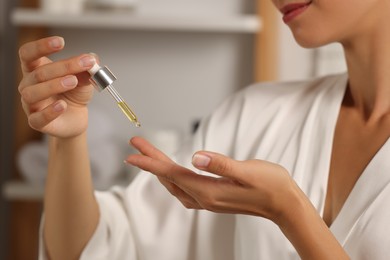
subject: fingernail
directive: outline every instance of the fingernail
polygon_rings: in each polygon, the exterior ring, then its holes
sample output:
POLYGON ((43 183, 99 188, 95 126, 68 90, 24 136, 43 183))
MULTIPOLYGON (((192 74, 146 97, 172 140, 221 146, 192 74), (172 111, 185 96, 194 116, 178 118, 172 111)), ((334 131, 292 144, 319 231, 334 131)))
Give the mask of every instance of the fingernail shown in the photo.
POLYGON ((64 104, 63 106, 62 102, 57 102, 59 103, 55 104, 53 108, 55 112, 60 112, 64 110, 64 104))
POLYGON ((66 77, 61 81, 62 85, 66 88, 70 88, 76 86, 78 82, 77 83, 77 78, 74 76, 68 76, 66 77))
POLYGON ((80 59, 80 66, 85 67, 89 67, 93 66, 96 62, 96 61, 95 57, 91 56, 84 56, 84 57, 80 59))
POLYGON ((64 39, 61 37, 56 37, 52 39, 49 42, 50 47, 54 49, 58 49, 63 47, 64 45, 64 39))
POLYGON ((211 160, 212 159, 208 156, 203 154, 195 154, 192 159, 192 164, 196 167, 204 168, 208 166, 211 160))

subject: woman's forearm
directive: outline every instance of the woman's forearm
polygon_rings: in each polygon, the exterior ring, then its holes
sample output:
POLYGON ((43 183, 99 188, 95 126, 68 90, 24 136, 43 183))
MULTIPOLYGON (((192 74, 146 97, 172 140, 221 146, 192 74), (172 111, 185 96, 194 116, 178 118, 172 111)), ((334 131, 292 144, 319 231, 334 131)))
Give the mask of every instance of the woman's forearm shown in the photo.
POLYGON ((80 135, 72 138, 62 139, 51 137, 49 143, 49 161, 44 203, 44 213, 45 217, 44 230, 44 238, 47 252, 52 259, 77 259, 96 228, 99 220, 99 211, 97 203, 94 196, 90 170, 90 162, 88 156, 86 133, 80 135))
POLYGON ((293 245, 303 260, 307 259, 326 260, 330 259, 335 260, 340 260, 349 259, 347 254, 332 233, 305 195, 297 186, 295 186, 292 198, 287 203, 288 210, 283 213, 283 214, 277 222, 282 231, 293 245))

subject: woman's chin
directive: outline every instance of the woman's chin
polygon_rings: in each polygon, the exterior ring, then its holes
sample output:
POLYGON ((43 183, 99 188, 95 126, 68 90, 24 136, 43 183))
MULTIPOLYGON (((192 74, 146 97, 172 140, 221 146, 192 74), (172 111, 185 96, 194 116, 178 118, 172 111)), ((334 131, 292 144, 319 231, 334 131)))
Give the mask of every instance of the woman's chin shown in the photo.
POLYGON ((327 41, 318 39, 309 39, 301 37, 296 37, 294 36, 297 43, 299 45, 304 48, 310 49, 315 48, 321 47, 326 45, 332 43, 331 41, 327 41))

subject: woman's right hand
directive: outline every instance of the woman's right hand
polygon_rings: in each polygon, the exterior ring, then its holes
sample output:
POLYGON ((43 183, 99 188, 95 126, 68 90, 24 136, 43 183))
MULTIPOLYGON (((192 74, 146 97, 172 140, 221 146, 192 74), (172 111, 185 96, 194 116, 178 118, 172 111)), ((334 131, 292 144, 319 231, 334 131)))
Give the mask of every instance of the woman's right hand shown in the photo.
POLYGON ((45 56, 61 51, 64 47, 64 39, 60 37, 54 36, 27 43, 22 46, 19 50, 19 54, 23 76, 18 88, 21 95, 22 107, 28 118, 28 122, 31 127, 36 130, 49 135, 62 138, 67 138, 76 136, 86 131, 88 123, 88 113, 87 104, 91 100, 93 93, 93 87, 89 82, 90 75, 87 71, 96 63, 96 59, 94 55, 88 54, 81 55, 64 60, 54 62, 45 56))

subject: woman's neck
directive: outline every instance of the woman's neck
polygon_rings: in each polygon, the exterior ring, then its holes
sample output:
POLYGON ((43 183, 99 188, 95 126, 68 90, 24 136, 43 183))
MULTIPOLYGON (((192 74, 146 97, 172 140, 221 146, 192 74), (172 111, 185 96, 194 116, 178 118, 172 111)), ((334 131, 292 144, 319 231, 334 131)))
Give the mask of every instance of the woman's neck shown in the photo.
POLYGON ((390 31, 384 27, 388 27, 387 21, 383 21, 382 28, 378 27, 375 31, 354 40, 346 43, 342 43, 344 48, 349 74, 349 89, 351 97, 351 104, 362 116, 367 121, 376 121, 386 115, 390 115, 390 31))

